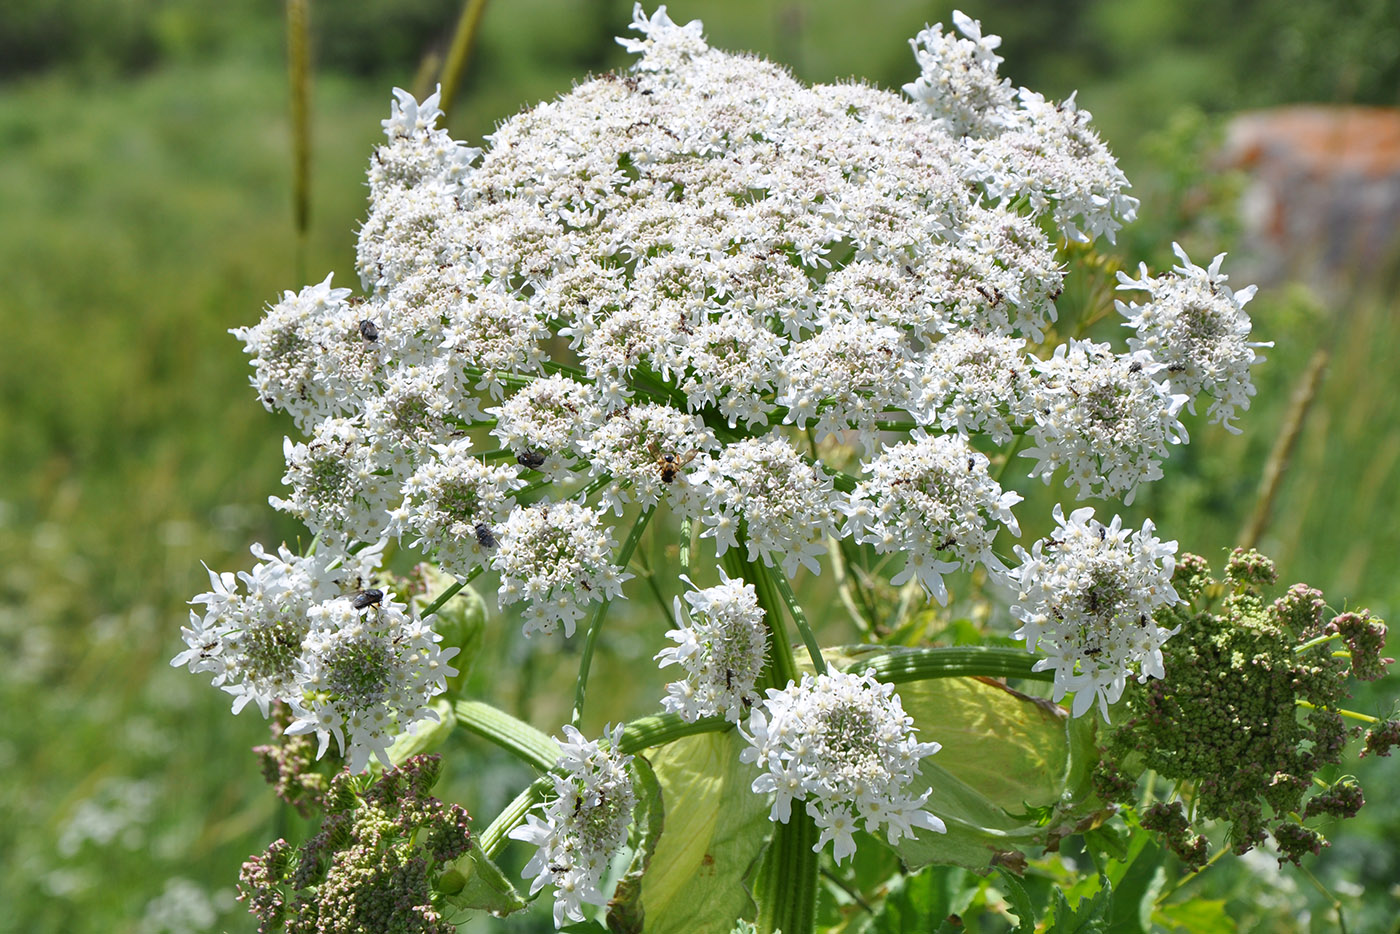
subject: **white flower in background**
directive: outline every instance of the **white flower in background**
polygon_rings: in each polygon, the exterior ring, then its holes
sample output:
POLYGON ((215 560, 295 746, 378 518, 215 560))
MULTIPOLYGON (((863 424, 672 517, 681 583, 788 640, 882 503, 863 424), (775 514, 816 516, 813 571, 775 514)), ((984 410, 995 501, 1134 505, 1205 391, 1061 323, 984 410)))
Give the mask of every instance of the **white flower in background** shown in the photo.
POLYGON ((1161 463, 1169 454, 1169 446, 1187 441, 1186 431, 1178 416, 1187 399, 1184 395, 1169 395, 1154 378, 1164 366, 1141 354, 1117 356, 1108 345, 1072 339, 1069 344, 1058 346, 1050 359, 1034 363, 1038 378, 1028 401, 1035 421, 1028 433, 1036 445, 1021 453, 1036 460, 1030 475, 1050 483, 1052 475, 1063 466, 1067 471, 1065 485, 1077 485, 1079 497, 1121 497, 1130 505, 1140 484, 1162 477, 1161 463))
POLYGON ((525 600, 523 632, 528 636, 537 631, 550 635, 562 624, 565 636, 571 636, 588 603, 606 601, 619 596, 622 582, 633 576, 611 563, 611 550, 617 546, 610 529, 602 530, 598 511, 571 501, 544 503, 513 510, 497 532, 497 548, 491 559, 491 567, 500 573, 498 600, 502 607, 525 600))
POLYGON ((439 647, 440 636, 424 623, 408 615, 407 608, 386 596, 381 603, 358 610, 350 598, 337 598, 314 605, 305 613, 310 627, 301 646, 296 694, 287 698, 295 718, 285 731, 289 735, 315 732, 319 741, 318 758, 325 753, 333 736, 352 773, 365 769, 372 753, 386 765, 392 765, 387 751, 397 732, 412 731, 420 721, 438 719, 437 713, 426 705, 432 697, 446 691, 446 680, 458 672, 447 663, 460 649, 439 647))
POLYGON ((754 709, 741 733, 749 745, 740 754, 741 761, 756 764, 763 773, 751 784, 754 793, 775 794, 769 820, 788 822, 793 800, 802 801, 822 832, 815 851, 833 841, 833 857, 839 862, 856 850, 853 834, 860 826, 873 835, 883 826, 890 844, 913 834, 916 827, 945 833, 944 822, 921 808, 931 792, 927 787, 918 795, 909 788, 918 776, 920 760, 941 748, 939 744, 916 742, 911 718, 905 715, 892 685, 879 683, 872 677, 833 671, 822 675, 804 674, 801 685, 791 683, 783 690, 769 689, 763 705, 754 709))
POLYGON ((840 507, 848 518, 844 532, 858 542, 872 544, 878 553, 904 553, 906 565, 890 582, 896 586, 916 578, 929 594, 945 605, 949 597, 941 575, 980 563, 996 574, 1005 568, 992 551, 998 523, 1018 537, 1021 530, 1010 508, 1023 499, 1017 492, 1005 491, 988 475, 988 459, 958 436, 917 437, 914 441, 891 446, 862 468, 871 477, 858 483, 849 500, 840 507))
POLYGON ((605 906, 609 898, 598 887, 615 853, 625 844, 635 802, 628 766, 633 756, 617 753, 625 727, 605 728, 606 745, 586 740, 574 726, 563 726, 566 739, 559 742, 562 754, 551 774, 555 797, 541 806, 543 817, 529 813, 524 824, 513 828, 507 836, 537 846, 537 851, 524 868, 523 877, 535 876, 530 891, 532 896, 546 885, 555 885, 554 922, 561 929, 567 921, 583 921, 582 903, 605 906))
POLYGON ((1118 700, 1130 675, 1143 682, 1149 677, 1163 677, 1161 646, 1178 630, 1160 628, 1152 617, 1157 608, 1179 601, 1171 580, 1175 567, 1176 542, 1156 539, 1150 519, 1138 531, 1123 529, 1118 515, 1107 526, 1094 519, 1092 507, 1077 509, 1066 519, 1058 504, 1053 513, 1058 527, 1049 538, 1037 541, 1029 553, 1019 546, 1015 547, 1022 564, 1007 575, 1019 592, 1011 614, 1023 624, 1014 635, 1045 655, 1033 668, 1054 671, 1054 700, 1058 702, 1068 693, 1076 693, 1071 713, 1076 717, 1090 709, 1096 697, 1106 720, 1109 706, 1118 700))
POLYGON ((740 521, 745 525, 748 561, 761 559, 769 568, 778 563, 790 578, 803 565, 815 574, 821 572, 815 557, 825 551, 825 536, 837 532, 839 494, 833 489, 831 479, 817 467, 807 464, 783 436, 772 434, 763 439, 751 439, 729 445, 707 469, 706 481, 709 487, 708 514, 702 517, 707 529, 701 534, 715 539, 717 554, 722 556, 729 547, 737 547, 740 521))
POLYGON ((722 715, 736 724, 759 698, 754 688, 766 661, 767 631, 753 585, 730 577, 721 569, 721 584, 685 593, 685 601, 689 606, 688 621, 677 596, 673 609, 678 627, 665 633, 676 645, 665 648, 655 656, 663 669, 677 663, 686 673, 686 679, 666 684, 667 695, 662 701, 663 708, 693 722, 701 717, 722 715))
POLYGON ((1247 409, 1255 392, 1249 366, 1264 359, 1254 348, 1272 346, 1272 342, 1248 342, 1252 324, 1243 307, 1252 299, 1258 287, 1252 285, 1235 292, 1225 284, 1228 277, 1219 271, 1225 254, 1216 255, 1207 269, 1192 264, 1180 244, 1172 244, 1181 263, 1168 276, 1150 277, 1145 263, 1140 265, 1137 280, 1120 271, 1118 289, 1148 292, 1147 303, 1115 303, 1137 335, 1127 340, 1131 350, 1142 352, 1163 366, 1160 376, 1172 392, 1187 395, 1187 409, 1194 414, 1195 397, 1204 391, 1213 397, 1208 414, 1228 430, 1238 433, 1239 429, 1230 423, 1237 409, 1247 409))

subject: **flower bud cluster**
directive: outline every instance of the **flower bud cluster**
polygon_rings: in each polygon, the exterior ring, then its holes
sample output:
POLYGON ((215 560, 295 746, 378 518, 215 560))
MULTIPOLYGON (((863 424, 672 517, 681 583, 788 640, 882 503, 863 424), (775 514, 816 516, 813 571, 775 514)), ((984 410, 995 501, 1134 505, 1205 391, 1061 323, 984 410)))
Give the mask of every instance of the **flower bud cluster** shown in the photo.
POLYGON ((390 770, 362 792, 351 772, 338 773, 325 797, 326 815, 319 833, 294 850, 284 839, 274 842, 263 855, 247 860, 240 874, 239 896, 260 920, 259 932, 284 930, 289 934, 355 934, 366 931, 392 931, 407 934, 449 934, 457 929, 441 912, 433 886, 448 862, 468 851, 470 818, 459 805, 446 805, 429 794, 441 769, 438 757, 418 756, 390 770))
POLYGON ((565 725, 565 740, 559 741, 561 755, 551 775, 555 796, 542 806, 543 817, 531 813, 524 824, 512 829, 508 836, 537 846, 537 850, 523 870, 524 877, 535 876, 530 889, 532 896, 547 884, 555 886, 554 920, 556 927, 563 927, 565 920, 583 921, 582 904, 607 905, 608 896, 598 888, 612 858, 625 841, 636 801, 628 766, 633 757, 617 752, 624 726, 604 730, 607 745, 585 740, 576 727, 565 725))
MULTIPOLYGON (((1318 832, 1298 824, 1291 814, 1353 816, 1364 800, 1353 780, 1317 789, 1314 779, 1319 770, 1336 763, 1350 734, 1337 709, 1346 695, 1348 667, 1361 674, 1380 661, 1333 658, 1336 638, 1320 592, 1298 584, 1270 603, 1261 590, 1276 577, 1272 564, 1256 552, 1235 551, 1223 582, 1224 601, 1212 603, 1221 588, 1200 556, 1183 555, 1174 578, 1182 602, 1157 611, 1159 624, 1177 626, 1181 632, 1162 647, 1164 675, 1124 693, 1124 715, 1108 735, 1108 761, 1136 762, 1192 792, 1192 821, 1226 820, 1231 823, 1230 842, 1240 854, 1272 837, 1286 858, 1295 861, 1325 844, 1318 832)), ((1134 789, 1109 775, 1099 782, 1099 788, 1118 788, 1128 800, 1134 789)), ((1205 846, 1193 847, 1196 866, 1205 861, 1205 846)))

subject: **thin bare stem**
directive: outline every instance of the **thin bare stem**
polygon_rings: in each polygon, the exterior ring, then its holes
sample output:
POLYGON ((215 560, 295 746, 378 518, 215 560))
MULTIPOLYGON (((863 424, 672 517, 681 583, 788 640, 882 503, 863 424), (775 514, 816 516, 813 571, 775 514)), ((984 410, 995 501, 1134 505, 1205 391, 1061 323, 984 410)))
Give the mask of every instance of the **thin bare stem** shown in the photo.
POLYGON ((1255 547, 1269 525, 1278 491, 1290 464, 1308 414, 1318 393, 1324 371, 1330 357, 1330 348, 1325 344, 1315 350, 1291 400, 1288 412, 1264 469, 1253 513, 1238 540, 1246 549, 1255 547))
POLYGON ((463 75, 469 63, 480 20, 486 6, 486 0, 467 0, 462 10, 440 78, 441 89, 440 106, 443 113, 442 124, 445 129, 449 127, 453 104, 463 75))
POLYGON ((304 281, 306 277, 306 256, 310 214, 310 195, 309 174, 311 142, 309 124, 310 76, 309 10, 310 0, 287 0, 286 11, 288 74, 290 97, 290 115, 293 150, 293 219, 296 238, 296 281, 304 281))

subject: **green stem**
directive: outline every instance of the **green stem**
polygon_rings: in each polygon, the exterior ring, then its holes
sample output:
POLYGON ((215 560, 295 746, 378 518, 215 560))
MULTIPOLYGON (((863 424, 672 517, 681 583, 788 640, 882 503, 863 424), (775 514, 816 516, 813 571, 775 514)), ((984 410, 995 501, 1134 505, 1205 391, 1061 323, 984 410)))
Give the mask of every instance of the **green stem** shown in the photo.
POLYGON ((456 28, 441 77, 441 89, 440 106, 443 113, 443 128, 449 127, 452 107, 460 82, 468 64, 481 17, 486 5, 486 0, 467 0, 456 28))
MULTIPOLYGON (((964 647, 927 647, 883 654, 864 666, 863 670, 874 675, 880 681, 894 684, 948 677, 1015 677, 1029 680, 1049 682, 1054 678, 1053 672, 1031 670, 1040 657, 1019 649, 993 646, 968 646, 964 647)), ((851 668, 860 667, 859 662, 851 668)))
POLYGON ((1005 459, 998 469, 995 477, 993 478, 1000 487, 1004 477, 1014 457, 1023 443, 1025 436, 1021 434, 1017 434, 1005 453, 1005 459))
POLYGON ((1343 907, 1339 899, 1319 881, 1311 871, 1298 863, 1297 868, 1310 882, 1329 902, 1331 908, 1337 912, 1339 931, 1343 934, 1347 934, 1347 928, 1343 911, 1343 907))
POLYGON ((813 849, 819 837, 815 822, 802 806, 792 809, 788 823, 775 824, 773 838, 762 859, 754 893, 758 906, 757 929, 764 934, 808 934, 814 930, 818 868, 818 855, 813 849))
MULTIPOLYGON (((1383 722, 1378 718, 1358 712, 1340 708, 1330 708, 1336 713, 1343 717, 1352 719, 1369 724, 1375 724, 1383 722)), ((1319 708, 1309 702, 1302 700, 1295 700, 1295 705, 1310 710, 1318 710, 1319 708)))
POLYGON ((1172 885, 1161 892, 1155 900, 1157 906, 1165 905, 1167 899, 1189 883, 1200 877, 1204 872, 1231 850, 1229 846, 1222 846, 1196 871, 1180 878, 1172 885))
POLYGON ((290 103, 293 145, 293 207, 296 238, 296 264, 297 281, 306 281, 305 268, 311 203, 310 198, 309 169, 311 141, 309 126, 310 74, 309 55, 309 0, 288 0, 286 7, 288 47, 288 75, 291 99, 290 103))
POLYGON ((1295 654, 1300 654, 1308 649, 1342 638, 1341 632, 1337 632, 1320 636, 1301 644, 1294 649, 1295 654))
MULTIPOLYGON (((775 825, 772 840, 763 857, 755 887, 755 896, 759 906, 757 926, 765 934, 810 934, 814 927, 817 890, 817 855, 812 848, 819 836, 815 824, 803 807, 793 808, 788 823, 775 825)), ((738 545, 726 551, 723 560, 729 574, 752 583, 771 635, 769 680, 780 688, 798 679, 791 645, 782 616, 780 596, 775 579, 779 577, 760 565, 746 561, 740 552, 747 547, 741 536, 738 545)))
POLYGON ((443 605, 485 570, 484 565, 473 568, 461 581, 456 582, 447 588, 419 614, 419 619, 426 619, 439 611, 443 605))
POLYGON ((764 619, 772 639, 769 661, 769 674, 772 685, 781 688, 798 679, 792 652, 791 643, 785 628, 780 610, 780 599, 774 590, 770 577, 758 571, 742 557, 740 550, 745 547, 742 540, 739 545, 726 550, 722 560, 731 578, 738 578, 754 585, 758 604, 764 610, 764 619))
POLYGON ((625 754, 634 754, 646 749, 667 744, 688 736, 714 732, 723 732, 734 726, 722 717, 705 717, 689 723, 678 714, 668 713, 637 719, 626 724, 624 735, 618 747, 619 751, 625 754))
POLYGON ((560 759, 559 745, 553 739, 534 727, 484 702, 463 700, 456 703, 453 708, 458 721, 463 727, 502 748, 524 761, 542 770, 552 769, 560 759))
POLYGON ((477 845, 490 858, 496 857, 508 839, 507 835, 511 829, 523 822, 530 809, 544 800, 545 793, 552 787, 552 780, 547 776, 542 776, 521 792, 492 822, 486 829, 476 836, 477 845))
MULTIPOLYGON (((587 634, 581 656, 576 685, 575 702, 571 719, 571 723, 577 728, 581 724, 586 694, 586 685, 593 655, 602 623, 611 600, 603 600, 596 607, 590 621, 587 634)), ((655 509, 648 509, 640 514, 618 556, 618 565, 625 570, 639 542, 642 533, 655 513, 655 509)))
POLYGON ((776 574, 760 564, 756 569, 762 574, 769 577, 787 606, 789 613, 797 627, 810 656, 815 672, 820 675, 826 673, 826 666, 814 633, 786 577, 780 570, 776 574))

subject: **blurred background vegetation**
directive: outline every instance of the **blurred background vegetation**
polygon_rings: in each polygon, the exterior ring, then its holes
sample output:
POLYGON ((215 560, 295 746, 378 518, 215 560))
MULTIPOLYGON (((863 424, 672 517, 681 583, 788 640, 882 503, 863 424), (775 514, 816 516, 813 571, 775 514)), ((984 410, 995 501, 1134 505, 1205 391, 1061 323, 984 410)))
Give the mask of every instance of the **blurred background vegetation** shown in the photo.
MULTIPOLYGON (((203 568, 245 569, 249 542, 295 541, 300 531, 263 504, 279 487, 286 422, 265 412, 247 389, 247 362, 226 329, 255 322, 265 302, 336 270, 337 284, 354 285, 353 236, 365 206, 364 168, 395 85, 419 88, 448 45, 459 0, 313 2, 312 216, 304 249, 293 232, 284 5, 273 0, 7 0, 0 8, 0 332, 0 765, 0 932, 249 931, 254 925, 232 896, 240 860, 299 825, 276 807, 247 748, 267 736, 254 714, 235 719, 203 680, 169 669, 189 597, 207 587, 203 568)), ((1400 92, 1400 9, 1395 0, 1070 0, 1030 5, 1008 0, 966 0, 962 8, 1005 38, 1003 74, 1052 97, 1077 91, 1144 198, 1141 218, 1108 253, 1163 269, 1178 238, 1198 261, 1237 245, 1237 178, 1209 170, 1222 123, 1234 111, 1304 101, 1395 106, 1400 92)), ((1201 424, 1130 516, 1153 515, 1166 535, 1217 561, 1249 519, 1267 458, 1315 347, 1334 349, 1260 545, 1279 560, 1282 577, 1323 587, 1334 607, 1366 605, 1388 618, 1400 607, 1400 313, 1389 280, 1360 269, 1353 285, 1320 297, 1289 283, 1263 291, 1252 306, 1258 338, 1278 342, 1255 375, 1261 391, 1239 437, 1201 424)), ((703 18, 712 45, 766 54, 812 82, 858 75, 895 89, 916 73, 906 40, 927 22, 948 22, 952 4, 908 1, 674 0, 673 19, 703 18)), ((488 5, 453 117, 454 134, 475 141, 518 108, 562 92, 583 73, 625 65, 613 41, 631 19, 630 0, 514 0, 488 5)), ((1356 767, 1372 801, 1313 866, 1346 907, 1354 930, 1390 930, 1397 911, 1400 823, 1398 758, 1356 767)), ((1270 860, 1212 868, 1196 890, 1228 901, 1243 930, 1333 930, 1335 917, 1301 875, 1273 877, 1270 860)), ((532 686, 574 666, 555 644, 528 654, 502 629, 485 651, 507 662, 475 687, 552 732, 562 712, 528 709, 532 686)), ((487 820, 522 776, 517 768, 466 740, 451 750, 454 791, 487 820)), ((660 637, 653 618, 649 635, 617 639, 606 665, 650 657, 660 637)), ((636 715, 655 706, 654 684, 593 711, 599 718, 636 715)), ((1352 706, 1379 715, 1397 692, 1381 683, 1352 706)), ((1092 279, 1086 273, 1061 303, 1086 300, 1092 279)), ((533 930, 528 918, 495 929, 533 930)))

